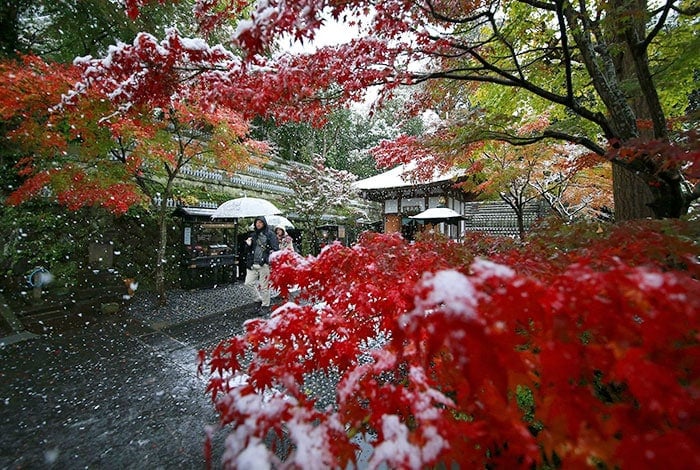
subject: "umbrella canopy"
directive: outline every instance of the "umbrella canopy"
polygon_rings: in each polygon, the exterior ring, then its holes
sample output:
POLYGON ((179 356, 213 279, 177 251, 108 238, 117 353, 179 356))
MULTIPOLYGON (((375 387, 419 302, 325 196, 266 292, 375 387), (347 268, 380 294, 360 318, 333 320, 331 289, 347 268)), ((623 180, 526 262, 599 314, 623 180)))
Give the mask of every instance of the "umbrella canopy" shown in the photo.
POLYGON ((263 199, 250 197, 242 197, 227 201, 220 205, 214 212, 211 217, 214 218, 240 218, 265 216, 282 213, 275 205, 268 201, 263 199))
POLYGON ((460 220, 465 218, 464 216, 453 210, 445 207, 434 207, 426 210, 420 213, 409 217, 416 220, 421 220, 432 224, 436 224, 444 222, 449 223, 456 223, 460 220))
POLYGON ((280 215, 270 215, 266 216, 266 220, 269 226, 273 228, 278 226, 282 226, 286 229, 293 229, 295 228, 292 222, 287 218, 280 215))

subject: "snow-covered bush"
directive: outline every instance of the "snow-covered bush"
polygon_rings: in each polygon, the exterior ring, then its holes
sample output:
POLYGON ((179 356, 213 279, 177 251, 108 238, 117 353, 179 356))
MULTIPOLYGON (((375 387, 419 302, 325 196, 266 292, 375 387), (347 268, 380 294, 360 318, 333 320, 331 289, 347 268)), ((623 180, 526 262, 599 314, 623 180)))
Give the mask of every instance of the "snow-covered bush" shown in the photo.
POLYGON ((698 342, 700 299, 698 248, 682 223, 649 222, 617 226, 602 233, 586 228, 542 234, 522 248, 463 244, 432 238, 408 244, 398 235, 367 234, 353 247, 330 245, 317 257, 302 258, 291 252, 278 255, 273 262, 274 281, 285 297, 293 285, 300 289, 293 302, 283 303, 270 317, 248 321, 244 333, 220 344, 207 358, 202 351, 200 367, 209 366, 209 389, 223 426, 230 431, 223 465, 233 468, 252 462, 277 468, 342 468, 357 464, 359 441, 372 449, 362 457, 370 468, 422 468, 456 462, 462 467, 528 468, 562 465, 575 468, 598 464, 618 468, 691 467, 700 465, 698 391, 698 342), (330 370, 335 377, 335 403, 321 403, 306 383, 309 375, 330 370), (292 443, 276 449, 273 443, 292 443))

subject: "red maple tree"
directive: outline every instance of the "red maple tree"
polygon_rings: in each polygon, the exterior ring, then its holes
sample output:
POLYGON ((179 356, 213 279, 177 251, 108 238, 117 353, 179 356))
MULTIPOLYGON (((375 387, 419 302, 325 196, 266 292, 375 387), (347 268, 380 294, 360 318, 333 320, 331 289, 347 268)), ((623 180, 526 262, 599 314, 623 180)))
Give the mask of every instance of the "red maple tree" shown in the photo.
MULTIPOLYGON (((232 171, 259 158, 268 146, 248 138, 248 123, 240 113, 223 106, 210 106, 201 88, 191 87, 187 80, 188 64, 201 59, 196 51, 201 50, 202 42, 191 41, 187 51, 179 39, 171 38, 158 45, 147 35, 141 35, 134 44, 112 48, 109 58, 102 60, 78 60, 74 67, 47 63, 36 57, 24 57, 22 62, 6 61, 0 63, 0 78, 8 84, 0 92, 4 120, 15 124, 7 136, 18 144, 23 154, 17 165, 23 183, 8 195, 7 204, 19 204, 32 197, 48 196, 72 210, 87 206, 102 206, 116 214, 122 214, 136 204, 148 204, 159 195, 161 204, 156 207, 160 237, 157 250, 155 281, 161 304, 166 302, 163 264, 166 257, 168 200, 173 194, 175 181, 185 165, 212 167, 232 171), (137 79, 116 69, 112 80, 123 84, 118 91, 92 79, 94 73, 106 80, 100 69, 110 60, 117 64, 122 60, 151 63, 152 53, 173 50, 172 65, 162 69, 146 67, 149 73, 139 73, 137 79), (129 86, 129 77, 140 84, 136 89, 129 86)), ((218 57, 216 49, 207 58, 218 57)))
MULTIPOLYGON (((268 463, 280 468, 341 467, 357 462, 358 438, 371 446, 370 467, 418 468, 455 462, 465 466, 528 468, 532 466, 700 467, 698 391, 700 373, 697 366, 700 299, 697 246, 679 225, 671 236, 658 226, 619 226, 596 244, 592 232, 557 238, 554 247, 533 242, 526 250, 499 249, 484 242, 458 244, 439 239, 425 239, 409 245, 398 235, 367 235, 355 246, 330 245, 316 258, 302 259, 290 251, 273 257, 273 280, 286 299, 292 287, 299 289, 293 302, 283 304, 269 317, 247 322, 244 333, 220 344, 209 357, 202 351, 199 364, 210 371, 209 389, 223 425, 232 425, 223 464, 228 467, 268 463), (322 404, 306 386, 316 372, 337 377, 332 404, 322 404), (267 449, 273 433, 294 446, 267 449)), ((326 1, 283 2, 286 7, 255 11, 252 23, 240 22, 237 37, 248 53, 244 59, 201 41, 188 40, 171 31, 163 42, 141 34, 133 44, 114 47, 106 59, 80 61, 84 79, 78 90, 104 94, 124 112, 152 104, 172 104, 172 97, 214 105, 235 105, 246 112, 290 118, 322 118, 320 112, 338 81, 344 84, 334 97, 352 99, 367 85, 383 81, 396 86, 394 61, 442 45, 428 36, 415 38, 418 49, 377 39, 362 39, 312 56, 271 58, 259 54, 280 31, 310 38, 319 22, 317 11, 326 1), (366 58, 386 66, 366 67, 366 58)), ((412 2, 376 2, 376 18, 387 36, 396 38, 406 30, 412 2)), ((197 13, 207 26, 248 6, 248 2, 222 2, 199 0, 197 13)), ((333 2, 334 13, 364 6, 367 2, 333 2)), ((148 0, 129 0, 132 10, 148 0)))
MULTIPOLYGON (((700 194, 686 182, 685 163, 696 161, 695 144, 676 138, 654 82, 655 67, 666 68, 652 57, 651 49, 667 46, 664 26, 687 28, 695 10, 677 10, 682 19, 677 25, 670 22, 671 3, 655 10, 644 4, 617 3, 611 16, 604 5, 584 6, 537 3, 522 4, 523 11, 497 2, 411 2, 403 0, 363 1, 302 0, 293 2, 273 0, 251 4, 245 1, 198 0, 194 12, 203 33, 235 19, 237 25, 231 43, 241 49, 241 59, 199 68, 201 80, 207 82, 213 102, 241 104, 258 114, 278 116, 283 119, 306 118, 323 121, 323 107, 330 101, 346 102, 360 99, 368 87, 381 84, 380 103, 400 86, 433 81, 452 83, 467 90, 484 83, 550 103, 558 112, 577 119, 574 125, 561 126, 558 118, 548 127, 524 133, 502 121, 480 126, 480 115, 468 124, 486 130, 480 140, 504 140, 521 146, 548 138, 574 142, 613 162, 616 171, 629 172, 643 180, 617 178, 615 182, 616 209, 621 220, 642 217, 680 217, 700 194), (328 18, 358 26, 358 37, 340 45, 320 48, 311 54, 273 54, 280 38, 289 37, 301 41, 311 41, 328 18), (609 150, 604 145, 635 146, 638 138, 667 146, 659 155, 640 150, 632 160, 609 150), (639 100, 630 99, 626 83, 633 83, 639 100), (635 58, 634 67, 621 64, 626 56, 635 58), (610 20, 601 25, 597 20, 603 15, 610 20), (414 64, 430 64, 419 70, 414 64), (608 144, 599 144, 601 136, 608 144)), ((128 10, 135 14, 142 5, 156 0, 127 0, 128 10)))
POLYGON ((17 170, 22 180, 21 186, 10 191, 6 203, 17 204, 42 194, 50 187, 54 198, 72 210, 88 205, 102 205, 115 213, 123 213, 131 206, 144 200, 134 182, 107 159, 109 133, 97 123, 108 108, 100 97, 93 94, 79 105, 62 113, 53 112, 53 108, 60 104, 62 97, 80 78, 80 70, 73 66, 49 63, 35 56, 22 56, 18 61, 10 60, 0 61, 0 78, 4 84, 0 91, 0 117, 8 127, 7 137, 15 146, 18 155, 17 170))
POLYGON ((696 245, 684 237, 682 224, 674 227, 679 235, 661 235, 661 227, 631 223, 601 235, 594 232, 558 234, 550 246, 544 240, 526 249, 496 248, 487 242, 462 244, 429 237, 410 245, 399 236, 366 234, 355 247, 330 246, 316 258, 303 260, 293 253, 281 253, 272 260, 273 278, 285 298, 296 287, 295 301, 281 304, 269 318, 247 321, 244 333, 220 344, 209 356, 201 352, 201 367, 210 367, 209 389, 223 425, 231 430, 223 465, 234 469, 250 458, 280 468, 306 468, 314 463, 333 468, 357 463, 361 439, 371 450, 368 467, 423 468, 443 464, 513 468, 557 466, 580 468, 598 464, 623 468, 684 467, 700 465, 699 447, 694 433, 698 431, 698 314, 700 307, 696 245), (329 404, 311 385, 317 374, 326 374, 335 399, 329 404), (266 447, 264 443, 290 441, 285 450, 266 447))

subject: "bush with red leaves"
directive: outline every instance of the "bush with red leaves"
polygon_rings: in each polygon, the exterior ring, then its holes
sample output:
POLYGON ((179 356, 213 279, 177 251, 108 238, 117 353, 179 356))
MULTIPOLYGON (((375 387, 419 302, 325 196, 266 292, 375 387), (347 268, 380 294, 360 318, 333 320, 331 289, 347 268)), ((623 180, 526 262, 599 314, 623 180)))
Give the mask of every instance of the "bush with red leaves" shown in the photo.
POLYGON ((410 244, 397 235, 365 234, 355 246, 330 245, 317 257, 302 258, 290 251, 273 257, 273 279, 285 298, 294 297, 267 317, 246 322, 244 333, 221 343, 211 354, 200 353, 200 367, 209 366, 208 388, 225 429, 231 428, 223 463, 225 467, 270 466, 277 468, 342 468, 357 464, 361 440, 372 452, 363 454, 369 467, 420 468, 457 462, 463 468, 541 468, 559 465, 570 468, 604 465, 610 468, 700 467, 698 388, 700 285, 698 278, 698 246, 690 224, 649 222, 618 226, 607 231, 568 228, 541 234, 522 247, 500 242, 489 250, 486 243, 457 243, 433 237, 410 244), (334 404, 323 404, 307 385, 309 378, 320 371, 336 376, 334 404), (285 440, 293 445, 274 446, 285 440))

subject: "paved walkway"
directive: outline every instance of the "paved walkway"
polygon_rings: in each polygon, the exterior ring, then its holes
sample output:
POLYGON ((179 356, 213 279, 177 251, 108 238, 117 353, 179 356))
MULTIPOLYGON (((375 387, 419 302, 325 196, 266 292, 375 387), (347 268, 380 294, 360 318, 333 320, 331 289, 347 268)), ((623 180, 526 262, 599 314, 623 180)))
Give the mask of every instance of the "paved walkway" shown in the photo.
MULTIPOLYGON (((204 468, 203 445, 205 425, 216 424, 216 416, 210 401, 204 392, 205 380, 197 377, 195 359, 197 350, 211 348, 221 340, 240 332, 244 321, 257 315, 251 291, 239 283, 202 290, 170 292, 168 307, 156 308, 154 296, 136 295, 131 305, 119 312, 90 322, 70 331, 51 331, 35 338, 0 346, 0 469, 32 468, 53 469, 97 468, 102 469, 137 469, 204 468)), ((218 464, 222 448, 223 433, 218 433, 214 443, 214 466, 218 464)))

